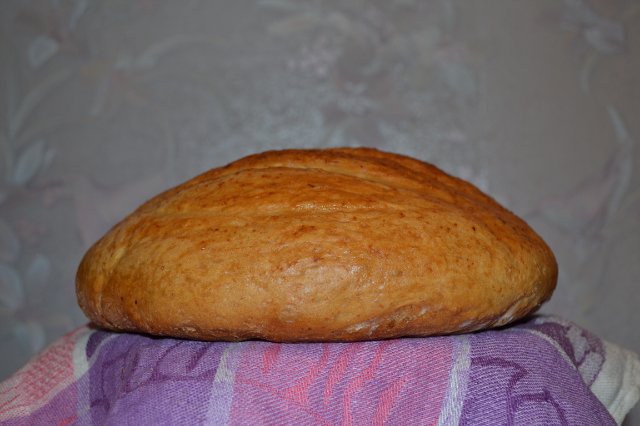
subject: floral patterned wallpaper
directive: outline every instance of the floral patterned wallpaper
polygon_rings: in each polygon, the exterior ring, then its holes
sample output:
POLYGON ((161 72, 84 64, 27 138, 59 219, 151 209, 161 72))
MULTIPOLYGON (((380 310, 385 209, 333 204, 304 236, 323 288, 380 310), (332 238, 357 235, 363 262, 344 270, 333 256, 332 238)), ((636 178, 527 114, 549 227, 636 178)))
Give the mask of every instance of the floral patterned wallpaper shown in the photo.
POLYGON ((83 252, 113 224, 147 198, 198 173, 250 153, 274 148, 366 145, 415 156, 475 183, 531 223, 555 249, 561 269, 559 289, 544 310, 569 318, 613 341, 640 352, 640 187, 638 138, 640 133, 640 4, 634 0, 455 1, 451 0, 330 0, 179 1, 5 0, 0 7, 0 378, 8 375, 48 343, 86 320, 74 302, 74 273, 83 252))

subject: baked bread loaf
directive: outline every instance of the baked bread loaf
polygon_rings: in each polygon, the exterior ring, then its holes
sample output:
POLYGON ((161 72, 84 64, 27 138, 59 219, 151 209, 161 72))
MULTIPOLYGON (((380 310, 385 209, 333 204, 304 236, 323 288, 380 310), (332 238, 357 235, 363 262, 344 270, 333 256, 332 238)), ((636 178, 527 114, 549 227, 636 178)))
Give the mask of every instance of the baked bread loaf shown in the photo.
POLYGON ((86 253, 77 273, 77 294, 80 307, 95 324, 108 329, 205 340, 264 339, 274 341, 350 341, 467 332, 505 324, 531 313, 550 297, 557 280, 557 265, 552 251, 527 224, 472 185, 447 174, 432 165, 408 157, 365 148, 342 148, 338 149, 272 151, 250 156, 196 177, 151 199, 113 228, 86 253))

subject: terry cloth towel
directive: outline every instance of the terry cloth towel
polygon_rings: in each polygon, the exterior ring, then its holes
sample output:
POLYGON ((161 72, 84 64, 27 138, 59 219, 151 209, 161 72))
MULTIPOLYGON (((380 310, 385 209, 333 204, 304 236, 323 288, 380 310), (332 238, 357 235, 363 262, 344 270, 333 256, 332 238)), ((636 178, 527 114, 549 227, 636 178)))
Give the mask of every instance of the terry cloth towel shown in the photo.
POLYGON ((348 343, 281 344, 257 341, 235 343, 191 341, 107 332, 85 326, 61 338, 0 386, 0 424, 5 425, 66 425, 70 424, 143 425, 264 425, 437 425, 613 425, 621 422, 640 396, 640 363, 636 355, 602 340, 574 324, 555 317, 539 316, 510 327, 465 335, 348 343))

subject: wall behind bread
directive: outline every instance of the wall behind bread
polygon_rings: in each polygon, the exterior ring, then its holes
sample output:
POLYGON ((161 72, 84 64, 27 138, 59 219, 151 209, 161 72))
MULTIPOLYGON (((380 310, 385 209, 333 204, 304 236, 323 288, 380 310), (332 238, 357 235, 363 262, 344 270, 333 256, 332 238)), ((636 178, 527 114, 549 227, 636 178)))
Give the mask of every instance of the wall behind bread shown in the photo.
POLYGON ((559 289, 544 310, 574 320, 610 340, 640 352, 640 290, 640 145, 640 4, 635 0, 453 1, 388 0, 312 1, 277 0, 233 1, 7 1, 0 3, 0 251, 0 379, 7 376, 48 343, 85 321, 74 297, 74 271, 84 251, 112 225, 148 197, 198 173, 256 151, 288 147, 372 146, 421 158, 476 184, 530 222, 555 249, 561 269, 559 289))

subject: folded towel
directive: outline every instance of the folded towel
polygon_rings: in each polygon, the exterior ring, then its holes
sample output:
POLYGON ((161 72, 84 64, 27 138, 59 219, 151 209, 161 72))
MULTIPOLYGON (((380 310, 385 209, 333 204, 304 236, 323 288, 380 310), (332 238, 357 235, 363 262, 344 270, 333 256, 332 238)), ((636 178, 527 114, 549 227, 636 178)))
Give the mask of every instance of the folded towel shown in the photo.
POLYGON ((640 362, 636 355, 604 341, 574 324, 555 317, 538 316, 511 327, 465 335, 349 343, 282 344, 256 341, 235 343, 176 340, 132 334, 119 334, 83 327, 61 338, 0 386, 0 421, 4 425, 102 424, 115 425, 209 424, 216 425, 308 424, 329 425, 339 424, 546 425, 611 425, 619 423, 640 397, 640 362))

